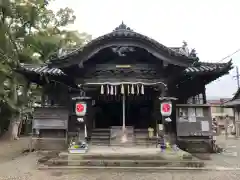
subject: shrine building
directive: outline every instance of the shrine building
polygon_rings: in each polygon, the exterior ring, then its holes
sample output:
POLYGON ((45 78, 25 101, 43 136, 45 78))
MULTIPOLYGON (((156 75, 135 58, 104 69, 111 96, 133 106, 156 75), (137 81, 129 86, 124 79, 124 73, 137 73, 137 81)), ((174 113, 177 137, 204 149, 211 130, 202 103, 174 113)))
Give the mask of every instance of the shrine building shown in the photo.
POLYGON ((180 141, 186 139, 205 139, 207 142, 211 137, 211 117, 208 106, 206 103, 206 93, 205 86, 223 75, 228 74, 232 67, 231 61, 224 63, 211 63, 201 62, 197 56, 195 50, 188 51, 186 43, 181 47, 167 47, 154 40, 131 29, 123 23, 111 32, 92 40, 83 47, 78 49, 64 51, 44 64, 21 64, 21 67, 17 71, 25 76, 31 82, 43 87, 42 103, 41 107, 35 108, 35 112, 33 126, 33 130, 37 129, 42 137, 58 137, 67 140, 79 133, 84 132, 90 142, 99 144, 111 141, 111 128, 123 127, 123 129, 129 129, 129 133, 136 137, 138 133, 142 133, 147 132, 150 126, 154 131, 153 136, 158 136, 159 126, 163 126, 165 133, 171 133, 180 141), (171 113, 165 120, 161 112, 161 103, 166 100, 171 102, 171 113), (80 126, 81 122, 84 122, 84 126, 80 126))

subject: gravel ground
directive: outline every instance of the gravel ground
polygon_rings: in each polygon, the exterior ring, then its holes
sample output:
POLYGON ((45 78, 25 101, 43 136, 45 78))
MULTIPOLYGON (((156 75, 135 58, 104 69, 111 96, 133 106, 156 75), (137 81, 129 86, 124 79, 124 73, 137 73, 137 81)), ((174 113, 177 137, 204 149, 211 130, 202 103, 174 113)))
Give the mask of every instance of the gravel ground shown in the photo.
POLYGON ((0 179, 3 180, 43 180, 41 179, 48 180, 155 180, 159 179, 170 180, 227 180, 240 180, 240 171, 223 171, 193 172, 194 171, 188 172, 175 172, 171 171, 165 172, 167 171, 159 172, 147 172, 149 171, 143 172, 133 172, 106 170, 98 170, 70 171, 63 171, 65 172, 59 171, 39 171, 33 170, 35 171, 29 171, 24 173, 20 173, 10 176, 5 176, 0 179))
MULTIPOLYGON (((151 173, 147 172, 125 172, 101 171, 103 172, 95 171, 96 172, 90 171, 92 172, 79 173, 63 174, 62 176, 56 177, 56 174, 54 178, 61 180, 67 179, 78 180, 123 180, 155 180, 159 179, 164 180, 198 180, 202 179, 209 180, 226 180, 224 179, 233 180, 239 180, 240 178, 240 171, 238 174, 233 172, 229 173, 217 172, 168 172, 155 172, 151 173)), ((53 176, 55 174, 50 174, 53 176)))
POLYGON ((10 141, 6 141, 0 140, 0 164, 7 161, 14 159, 22 155, 22 151, 28 148, 29 146, 29 141, 30 143, 29 137, 23 137, 18 140, 10 141))
MULTIPOLYGON (((219 154, 212 154, 212 161, 208 163, 210 164, 227 167, 240 167, 240 139, 236 139, 232 137, 227 139, 226 140, 224 136, 219 136, 217 139, 218 144, 225 149, 223 153, 219 154)), ((239 178, 240 180, 240 177, 239 178)))
POLYGON ((6 162, 0 164, 0 180, 62 180, 155 180, 159 179, 170 180, 223 180, 227 179, 230 180, 240 180, 240 171, 178 171, 162 171, 156 172, 144 170, 140 171, 136 171, 110 170, 62 170, 36 170, 37 166, 36 162, 38 157, 35 152, 30 154, 25 156, 19 157, 13 160, 6 162))
MULTIPOLYGON (((36 163, 38 158, 35 152, 24 156, 19 154, 19 150, 23 148, 18 147, 24 143, 19 142, 15 142, 14 141, 15 145, 10 145, 4 147, 0 142, 0 180, 129 180, 155 180, 159 179, 168 180, 226 180, 224 179, 233 180, 240 180, 240 171, 173 171, 164 171, 152 172, 143 170, 141 171, 104 170, 66 170, 62 171, 58 170, 41 170, 43 171, 36 170, 37 165, 36 163), (14 151, 14 146, 18 146, 16 148, 17 151, 14 151)), ((240 140, 232 139, 225 140, 220 138, 219 142, 223 143, 227 150, 234 152, 237 152, 237 156, 223 155, 214 155, 211 163, 217 165, 221 164, 223 166, 227 167, 231 166, 233 167, 237 167, 240 161, 240 140)))

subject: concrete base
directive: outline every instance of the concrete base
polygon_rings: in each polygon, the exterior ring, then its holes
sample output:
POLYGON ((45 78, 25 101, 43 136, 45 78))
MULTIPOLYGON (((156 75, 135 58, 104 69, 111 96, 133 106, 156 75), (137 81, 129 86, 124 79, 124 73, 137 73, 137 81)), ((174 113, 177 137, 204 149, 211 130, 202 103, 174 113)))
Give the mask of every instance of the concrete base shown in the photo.
MULTIPOLYGON (((143 147, 119 147, 95 146, 91 146, 93 147, 89 147, 89 149, 87 153, 79 155, 80 154, 74 154, 70 155, 74 158, 79 159, 79 158, 84 159, 89 158, 93 159, 98 158, 105 159, 105 158, 109 159, 121 157, 121 158, 125 157, 127 158, 134 157, 138 157, 142 159, 144 158, 151 159, 171 160, 191 159, 193 158, 191 154, 182 150, 179 149, 178 151, 168 150, 161 151, 160 148, 156 148, 150 147, 149 148, 143 147)), ((69 157, 69 153, 65 152, 61 152, 58 157, 69 157)))
POLYGON ((167 150, 163 152, 158 148, 154 148, 120 147, 101 147, 97 146, 96 148, 90 147, 88 152, 84 154, 72 154, 65 152, 61 152, 58 157, 52 158, 42 164, 51 167, 58 166, 60 167, 65 166, 96 167, 150 167, 163 167, 161 166, 170 167, 203 167, 205 163, 192 157, 192 155, 188 153, 181 150, 177 151, 169 151, 167 150))

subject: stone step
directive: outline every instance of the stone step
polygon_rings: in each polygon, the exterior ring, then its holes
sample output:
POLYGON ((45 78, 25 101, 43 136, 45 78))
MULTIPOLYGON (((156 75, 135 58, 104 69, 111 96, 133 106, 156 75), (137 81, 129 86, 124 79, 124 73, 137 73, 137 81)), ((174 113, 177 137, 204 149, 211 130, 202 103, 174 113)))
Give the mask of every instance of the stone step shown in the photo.
POLYGON ((110 129, 108 128, 97 128, 93 129, 93 131, 110 131, 110 129))
POLYGON ((102 146, 110 146, 110 144, 109 143, 105 143, 104 145, 104 143, 94 142, 92 143, 91 144, 91 145, 102 146))
POLYGON ((115 146, 128 147, 132 147, 136 145, 132 143, 111 143, 110 146, 115 146))
POLYGON ((105 139, 107 140, 101 140, 103 139, 99 140, 93 140, 89 143, 92 144, 97 144, 95 143, 100 144, 109 144, 110 143, 109 140, 105 139))
POLYGON ((136 139, 133 141, 138 142, 152 142, 156 143, 157 141, 156 140, 152 140, 142 139, 136 139))
POLYGON ((103 146, 110 146, 110 143, 106 142, 105 143, 101 142, 93 142, 89 143, 92 145, 103 146))
POLYGON ((110 134, 111 133, 97 133, 95 132, 91 134, 91 137, 98 136, 108 136, 109 138, 110 134))
POLYGON ((139 139, 135 139, 134 143, 137 144, 156 144, 156 142, 155 140, 151 141, 153 140, 148 141, 150 140, 144 140, 140 139, 139 141, 139 139))
MULTIPOLYGON (((122 138, 119 138, 115 139, 111 138, 111 142, 120 142, 121 143, 122 142, 122 138)), ((130 142, 134 142, 135 140, 136 139, 128 138, 127 139, 126 143, 130 142)))
POLYGON ((99 138, 91 138, 91 141, 104 141, 102 142, 106 141, 109 141, 109 138, 105 138, 101 137, 99 138))
POLYGON ((96 139, 92 140, 91 140, 90 144, 95 145, 109 145, 110 144, 109 139, 104 139, 106 140, 100 139, 98 140, 96 139))
POLYGON ((149 139, 148 137, 134 137, 135 140, 138 141, 136 140, 141 141, 152 141, 156 142, 158 140, 154 138, 155 139, 151 138, 153 139, 149 139))
POLYGON ((109 139, 110 135, 111 134, 92 134, 91 137, 92 138, 104 137, 108 137, 109 139))
POLYGON ((110 129, 109 131, 97 131, 93 130, 92 133, 110 133, 110 129))
POLYGON ((154 142, 135 142, 135 145, 139 146, 140 145, 147 146, 151 145, 155 145, 156 147, 156 143, 154 142))
POLYGON ((110 131, 93 131, 90 133, 95 134, 110 134, 110 131))
POLYGON ((240 168, 234 167, 229 167, 231 168, 220 166, 216 166, 192 167, 169 167, 165 166, 157 167, 127 167, 107 166, 49 166, 40 164, 39 166, 38 164, 38 170, 60 170, 62 171, 67 170, 65 171, 74 170, 107 170, 105 169, 112 170, 119 170, 129 172, 129 171, 140 172, 146 172, 153 173, 161 171, 165 172, 168 171, 192 171, 235 171, 239 171, 240 169, 240 168))
POLYGON ((44 165, 51 166, 100 166, 123 167, 159 167, 163 166, 172 167, 204 167, 204 162, 202 161, 187 161, 183 160, 179 161, 159 160, 114 160, 116 159, 110 160, 74 160, 70 159, 66 160, 60 159, 51 159, 44 163, 44 165))
POLYGON ((132 153, 126 154, 115 153, 97 154, 93 154, 89 153, 83 154, 70 154, 66 152, 63 152, 59 154, 59 158, 62 159, 66 159, 83 160, 83 159, 88 160, 103 160, 101 159, 110 160, 121 160, 125 159, 130 160, 166 160, 171 159, 176 160, 174 159, 192 160, 193 158, 191 154, 185 152, 167 153, 149 154, 130 154, 132 153))
POLYGON ((96 136, 110 136, 110 132, 92 132, 91 135, 91 137, 96 136))
POLYGON ((104 139, 102 140, 106 139, 109 139, 109 136, 95 136, 91 137, 92 140, 97 139, 104 139))

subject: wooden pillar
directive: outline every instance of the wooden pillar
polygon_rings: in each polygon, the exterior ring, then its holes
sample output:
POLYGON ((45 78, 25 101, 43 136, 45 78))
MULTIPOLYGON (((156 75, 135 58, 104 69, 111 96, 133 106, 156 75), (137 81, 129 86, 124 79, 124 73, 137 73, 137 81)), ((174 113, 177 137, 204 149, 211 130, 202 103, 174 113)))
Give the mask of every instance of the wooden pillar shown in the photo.
POLYGON ((43 107, 45 105, 46 97, 45 92, 43 92, 41 96, 41 106, 43 107))
POLYGON ((206 94, 206 90, 205 86, 202 93, 203 97, 203 104, 206 104, 207 103, 206 94))
POLYGON ((155 132, 156 132, 158 136, 159 134, 159 124, 163 123, 162 122, 160 110, 160 102, 158 98, 158 96, 156 96, 154 100, 154 117, 156 124, 155 132))

